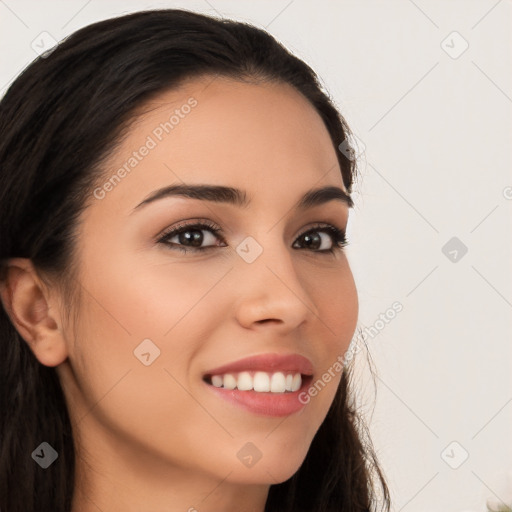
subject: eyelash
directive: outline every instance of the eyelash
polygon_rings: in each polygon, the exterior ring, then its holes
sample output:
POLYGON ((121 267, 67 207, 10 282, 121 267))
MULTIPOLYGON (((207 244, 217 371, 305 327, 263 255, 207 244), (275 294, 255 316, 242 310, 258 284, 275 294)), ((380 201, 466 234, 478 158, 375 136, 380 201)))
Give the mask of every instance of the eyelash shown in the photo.
MULTIPOLYGON (((214 245, 201 248, 186 248, 182 245, 174 244, 169 243, 169 239, 184 232, 191 231, 196 231, 207 230, 211 232, 225 244, 225 240, 221 236, 223 230, 207 221, 198 223, 190 224, 183 223, 162 234, 162 236, 158 238, 157 243, 161 243, 168 246, 169 249, 174 250, 176 249, 184 253, 191 252, 198 252, 216 248, 219 246, 214 245)), ((312 251, 321 254, 334 254, 339 251, 343 251, 349 243, 347 239, 345 230, 341 229, 329 224, 319 224, 310 228, 306 231, 300 234, 298 239, 312 232, 323 232, 331 235, 333 245, 331 249, 321 250, 314 250, 312 251)))

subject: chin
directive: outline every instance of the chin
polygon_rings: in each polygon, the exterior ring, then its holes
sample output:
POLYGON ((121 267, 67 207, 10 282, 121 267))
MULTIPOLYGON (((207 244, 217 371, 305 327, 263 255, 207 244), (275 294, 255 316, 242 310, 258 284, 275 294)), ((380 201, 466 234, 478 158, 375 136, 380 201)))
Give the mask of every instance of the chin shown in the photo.
POLYGON ((307 454, 307 449, 302 449, 293 451, 276 449, 269 448, 268 454, 263 453, 260 459, 255 462, 252 466, 245 466, 242 462, 236 465, 228 480, 234 483, 238 483, 259 485, 272 485, 284 482, 292 477, 298 471, 304 460, 307 454))

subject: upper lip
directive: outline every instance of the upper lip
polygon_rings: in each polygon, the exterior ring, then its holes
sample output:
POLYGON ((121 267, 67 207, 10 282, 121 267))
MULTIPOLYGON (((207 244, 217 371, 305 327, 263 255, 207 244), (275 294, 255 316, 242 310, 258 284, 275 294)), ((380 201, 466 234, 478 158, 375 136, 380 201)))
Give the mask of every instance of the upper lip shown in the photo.
POLYGON ((232 373, 251 370, 258 371, 271 372, 284 371, 298 373, 309 375, 313 375, 313 366, 310 360, 305 357, 298 354, 282 354, 268 353, 248 357, 221 366, 208 371, 205 375, 220 375, 233 372, 232 373))

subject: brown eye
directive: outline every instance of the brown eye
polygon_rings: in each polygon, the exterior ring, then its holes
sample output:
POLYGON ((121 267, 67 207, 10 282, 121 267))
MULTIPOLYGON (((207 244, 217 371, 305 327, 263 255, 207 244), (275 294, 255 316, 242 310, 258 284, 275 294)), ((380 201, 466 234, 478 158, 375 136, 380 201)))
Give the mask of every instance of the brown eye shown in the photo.
POLYGON ((205 247, 201 247, 203 243, 213 241, 217 238, 219 238, 216 234, 221 232, 221 229, 216 227, 216 226, 204 223, 198 223, 194 224, 183 224, 174 228, 169 232, 163 234, 158 241, 160 243, 166 244, 172 249, 177 249, 184 252, 193 251, 199 251, 215 247, 218 245, 208 245, 205 247), (204 236, 202 232, 209 232, 209 236, 204 236), (177 237, 177 241, 171 243, 171 239, 177 237))
POLYGON ((322 226, 318 226, 307 231, 298 237, 302 239, 306 248, 312 248, 313 252, 326 253, 333 253, 338 250, 342 250, 348 243, 346 236, 345 231, 330 225, 326 225, 322 226), (328 234, 332 241, 332 244, 330 248, 319 249, 322 245, 323 239, 318 233, 328 234))
MULTIPOLYGON (((225 244, 224 239, 219 235, 223 231, 214 224, 204 223, 186 224, 181 224, 164 233, 158 240, 158 243, 164 244, 171 249, 175 249, 185 252, 197 252, 212 249, 216 247, 225 247, 226 245, 219 245, 214 243, 215 239, 219 239, 225 244), (208 245, 204 246, 203 243, 213 242, 208 245), (204 232, 209 232, 207 236, 203 235, 204 232), (170 240, 176 238, 175 242, 170 240)), ((320 225, 310 229, 299 236, 296 240, 302 240, 302 247, 293 246, 299 249, 305 248, 309 249, 313 252, 320 253, 332 254, 348 245, 346 238, 345 231, 332 225, 320 225), (322 237, 320 234, 328 235, 331 240, 331 247, 323 248, 322 250, 322 245, 328 242, 326 237, 322 237)))

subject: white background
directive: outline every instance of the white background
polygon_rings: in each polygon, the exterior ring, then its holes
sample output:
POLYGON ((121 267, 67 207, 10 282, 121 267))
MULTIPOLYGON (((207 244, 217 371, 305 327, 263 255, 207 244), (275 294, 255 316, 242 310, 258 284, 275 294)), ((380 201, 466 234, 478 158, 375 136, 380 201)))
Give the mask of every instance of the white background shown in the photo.
POLYGON ((156 7, 179 7, 246 21, 266 29, 314 68, 365 148, 358 161, 361 175, 354 192, 356 206, 350 216, 348 253, 359 292, 361 328, 374 325, 379 333, 366 339, 377 373, 377 393, 375 397, 364 351, 357 357, 359 390, 366 406, 372 437, 391 489, 394 511, 485 511, 486 498, 512 500, 512 458, 511 313, 512 307, 511 252, 512 188, 511 164, 512 86, 511 1, 429 1, 425 0, 367 1, 226 1, 222 0, 167 2, 125 1, 24 1, 4 0, 0 2, 0 96, 12 80, 37 55, 31 47, 44 30, 58 41, 86 24, 124 13, 156 7), (469 251, 454 262, 441 249, 455 236, 469 251), (377 320, 398 300, 404 309, 383 327, 377 320), (469 458, 456 469, 451 468, 461 461, 465 451, 469 458))

